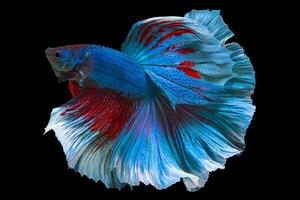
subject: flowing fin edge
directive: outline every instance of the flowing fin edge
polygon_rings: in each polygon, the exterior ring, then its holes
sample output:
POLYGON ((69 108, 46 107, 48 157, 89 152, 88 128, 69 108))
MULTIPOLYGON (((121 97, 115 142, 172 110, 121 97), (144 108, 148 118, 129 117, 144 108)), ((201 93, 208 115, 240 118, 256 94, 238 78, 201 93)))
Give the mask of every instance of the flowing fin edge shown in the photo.
POLYGON ((208 29, 210 33, 214 35, 216 38, 224 43, 231 37, 235 34, 229 29, 227 25, 223 20, 221 15, 220 14, 220 10, 193 10, 189 12, 183 17, 194 20, 199 24, 204 26, 208 29))
POLYGON ((235 95, 240 96, 240 95, 244 96, 248 96, 252 94, 253 94, 256 82, 255 79, 255 72, 253 68, 253 66, 250 60, 246 54, 245 56, 244 50, 238 43, 234 42, 225 45, 226 48, 231 51, 231 55, 230 56, 234 64, 232 68, 232 70, 235 75, 234 77, 227 82, 224 86, 228 91, 232 91, 235 95))
MULTIPOLYGON (((87 145, 94 141, 96 135, 89 132, 78 142, 70 141, 75 138, 69 137, 65 134, 71 132, 72 126, 65 126, 60 114, 65 110, 62 108, 55 108, 52 112, 52 116, 45 130, 48 131, 53 129, 62 146, 67 158, 69 167, 95 181, 102 181, 107 188, 116 188, 120 190, 127 184, 131 186, 137 186, 141 183, 147 185, 151 184, 158 189, 164 189, 182 180, 188 191, 196 191, 204 186, 209 176, 209 173, 219 169, 224 169, 227 158, 243 153, 244 145, 238 149, 232 148, 232 151, 225 150, 222 154, 218 149, 216 154, 211 152, 213 156, 220 157, 215 161, 203 158, 197 161, 203 164, 198 163, 201 170, 195 171, 195 166, 187 165, 194 168, 194 170, 184 167, 186 164, 180 164, 173 160, 174 149, 169 149, 162 146, 158 148, 163 159, 163 168, 169 175, 159 182, 155 181, 153 170, 143 173, 143 167, 139 168, 129 166, 125 168, 121 167, 120 160, 120 155, 112 155, 118 152, 117 154, 125 152, 121 145, 128 144, 127 140, 133 140, 131 138, 139 138, 145 142, 144 148, 151 140, 143 138, 142 131, 140 136, 135 135, 136 131, 132 133, 132 137, 126 132, 121 133, 115 141, 107 141, 103 146, 103 151, 97 153, 94 148, 87 148, 87 145), (137 175, 134 173, 129 173, 132 170, 141 170, 137 175), (98 172, 98 167, 106 171, 98 172), (121 172, 126 169, 130 171, 127 173, 121 172), (108 166, 100 167, 101 163, 108 166), (73 155, 75 150, 77 153, 73 155), (91 162, 95 164, 90 165, 91 162)), ((235 105, 234 112, 226 108, 220 109, 220 113, 228 112, 228 119, 224 119, 224 123, 228 123, 232 117, 240 119, 237 123, 238 129, 243 133, 240 141, 244 142, 244 137, 254 112, 254 106, 250 105, 248 101, 241 101, 240 103, 233 101, 229 101, 227 106, 235 105), (237 117, 235 113, 246 114, 246 118, 237 117), (238 111, 243 109, 243 112, 238 111)), ((193 144, 192 139, 191 141, 182 143, 182 150, 187 157, 180 157, 180 160, 185 158, 191 161, 195 160, 200 155, 201 147, 197 149, 190 149, 187 147, 193 144)), ((150 104, 145 104, 140 108, 142 112, 137 112, 141 120, 154 119, 151 117, 152 109, 150 104)), ((206 147, 213 148, 216 138, 209 134, 204 137, 212 137, 206 147)), ((186 139, 191 138, 192 129, 188 129, 183 136, 186 139)), ((203 116, 203 120, 216 120, 218 116, 203 116)), ((129 129, 135 130, 142 124, 135 122, 129 129)), ((84 133, 87 129, 83 127, 75 130, 84 133)), ((168 135, 164 144, 169 140, 173 140, 171 135, 168 135)), ((211 106, 211 111, 218 110, 215 106, 211 106)), ((152 136, 152 141, 154 143, 156 135, 152 136)), ((160 105, 161 108, 167 105, 160 105)), ((208 138, 203 140, 208 142, 208 138)), ((125 126, 124 130, 129 128, 125 126)), ((182 135, 180 130, 178 134, 182 135)), ((166 100, 162 102, 168 103, 166 100)), ((133 115, 132 119, 136 119, 133 115)), ((79 118, 77 122, 81 122, 79 118)), ((149 149, 157 149, 153 147, 149 149)), ((146 159, 144 156, 140 158, 146 159)), ((135 148, 129 148, 130 150, 135 148)))

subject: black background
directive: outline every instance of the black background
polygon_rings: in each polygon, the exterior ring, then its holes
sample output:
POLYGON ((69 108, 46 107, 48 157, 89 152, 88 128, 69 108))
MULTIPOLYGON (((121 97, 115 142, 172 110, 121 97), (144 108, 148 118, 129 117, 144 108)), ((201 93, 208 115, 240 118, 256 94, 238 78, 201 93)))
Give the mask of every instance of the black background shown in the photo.
POLYGON ((24 109, 15 119, 24 122, 24 125, 14 124, 14 129, 18 129, 17 140, 21 144, 14 148, 18 154, 13 153, 12 159, 17 162, 13 165, 15 178, 10 177, 9 185, 13 187, 16 194, 37 196, 42 198, 51 196, 82 197, 91 197, 100 198, 107 194, 111 197, 123 197, 145 192, 168 198, 168 194, 176 192, 187 196, 183 198, 209 198, 217 196, 224 198, 240 198, 281 193, 286 184, 283 180, 285 172, 281 167, 281 151, 275 142, 275 138, 280 134, 279 128, 273 128, 275 121, 270 123, 274 107, 270 105, 270 98, 274 93, 274 87, 269 86, 273 76, 271 71, 279 70, 278 63, 269 62, 275 55, 271 54, 273 41, 277 40, 280 30, 274 35, 268 33, 279 21, 276 14, 279 9, 275 2, 262 4, 262 1, 221 1, 205 0, 141 1, 108 1, 93 2, 85 1, 80 3, 72 2, 54 2, 18 4, 14 9, 15 18, 9 25, 15 40, 9 40, 13 47, 18 47, 17 55, 10 62, 17 66, 17 78, 14 78, 11 92, 18 97, 13 99, 24 109), (45 58, 44 51, 47 47, 54 47, 69 44, 93 43, 118 49, 125 38, 132 24, 140 20, 157 16, 182 16, 192 9, 220 9, 223 18, 235 35, 230 41, 235 41, 241 44, 250 58, 256 72, 257 85, 253 99, 257 109, 246 136, 246 148, 242 156, 230 158, 227 163, 225 170, 219 170, 212 173, 205 187, 194 193, 187 193, 182 181, 165 190, 159 191, 150 186, 144 186, 134 187, 132 192, 128 187, 120 191, 113 189, 106 189, 102 183, 95 183, 91 180, 78 174, 68 168, 62 148, 52 132, 42 135, 49 119, 52 108, 57 107, 71 98, 66 83, 58 84, 49 64, 45 58))

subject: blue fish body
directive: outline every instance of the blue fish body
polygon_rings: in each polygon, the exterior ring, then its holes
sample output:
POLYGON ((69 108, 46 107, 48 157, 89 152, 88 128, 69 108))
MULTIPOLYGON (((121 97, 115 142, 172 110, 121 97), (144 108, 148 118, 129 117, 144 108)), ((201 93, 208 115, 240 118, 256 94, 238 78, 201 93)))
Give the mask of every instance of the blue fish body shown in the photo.
POLYGON ((227 158, 241 153, 245 147, 244 137, 255 110, 251 98, 255 85, 255 74, 251 63, 239 43, 225 43, 233 34, 223 20, 219 11, 193 10, 182 17, 158 17, 139 21, 133 25, 120 51, 94 44, 72 45, 46 49, 46 55, 59 81, 69 81, 69 90, 74 98, 62 106, 53 109, 46 131, 53 129, 64 150, 68 164, 71 168, 96 181, 101 180, 107 187, 122 188, 127 184, 134 186, 143 183, 152 185, 158 189, 165 189, 182 179, 188 191, 195 191, 204 186, 210 172, 224 167, 227 158))
MULTIPOLYGON (((76 51, 81 59, 72 57, 69 61, 67 70, 75 73, 74 77, 82 86, 85 79, 89 80, 98 86, 104 88, 108 88, 134 98, 137 98, 148 95, 149 91, 146 74, 142 66, 133 60, 133 58, 119 51, 98 45, 86 44, 88 45, 77 45, 74 50, 74 46, 70 45, 56 49, 62 56, 60 60, 64 63, 68 60, 64 57, 70 55, 69 51, 76 51)), ((66 74, 59 72, 58 77, 67 80, 71 77, 61 77, 59 76, 66 76, 66 74)), ((54 62, 54 69, 63 69, 58 63, 54 62)), ((55 54, 52 48, 47 49, 48 54, 55 54)), ((51 55, 47 56, 51 59, 51 55)))
POLYGON ((118 91, 123 94, 129 96, 136 98, 148 95, 149 89, 146 74, 142 66, 135 61, 129 56, 119 51, 106 47, 93 46, 90 50, 88 57, 89 57, 92 66, 93 66, 91 71, 88 75, 88 79, 93 81, 100 87, 109 88, 113 90, 118 91))

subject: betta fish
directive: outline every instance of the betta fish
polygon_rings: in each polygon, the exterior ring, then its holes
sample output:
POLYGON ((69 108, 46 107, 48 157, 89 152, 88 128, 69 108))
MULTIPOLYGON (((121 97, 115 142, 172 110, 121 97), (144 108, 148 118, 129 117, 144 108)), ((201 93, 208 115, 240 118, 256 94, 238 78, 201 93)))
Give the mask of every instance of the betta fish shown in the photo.
POLYGON ((234 42, 225 43, 234 34, 224 22, 218 10, 192 10, 183 17, 157 17, 135 22, 119 51, 96 44, 78 44, 46 49, 46 55, 59 82, 67 81, 73 98, 63 105, 52 110, 50 119, 45 131, 54 130, 56 136, 62 145, 69 167, 95 181, 102 181, 107 188, 121 188, 127 185, 136 186, 140 184, 151 185, 158 189, 164 189, 182 180, 188 191, 195 191, 204 186, 210 173, 218 169, 223 169, 227 158, 241 153, 245 147, 245 135, 255 110, 251 98, 255 85, 255 73, 249 59, 240 45, 234 42))

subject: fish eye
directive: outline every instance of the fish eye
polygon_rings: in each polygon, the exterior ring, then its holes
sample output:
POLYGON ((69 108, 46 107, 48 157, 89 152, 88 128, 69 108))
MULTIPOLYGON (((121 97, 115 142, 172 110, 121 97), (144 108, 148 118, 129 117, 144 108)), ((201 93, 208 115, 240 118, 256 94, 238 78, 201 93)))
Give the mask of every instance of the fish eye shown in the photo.
POLYGON ((60 53, 58 52, 56 52, 54 56, 57 58, 60 57, 60 53))

